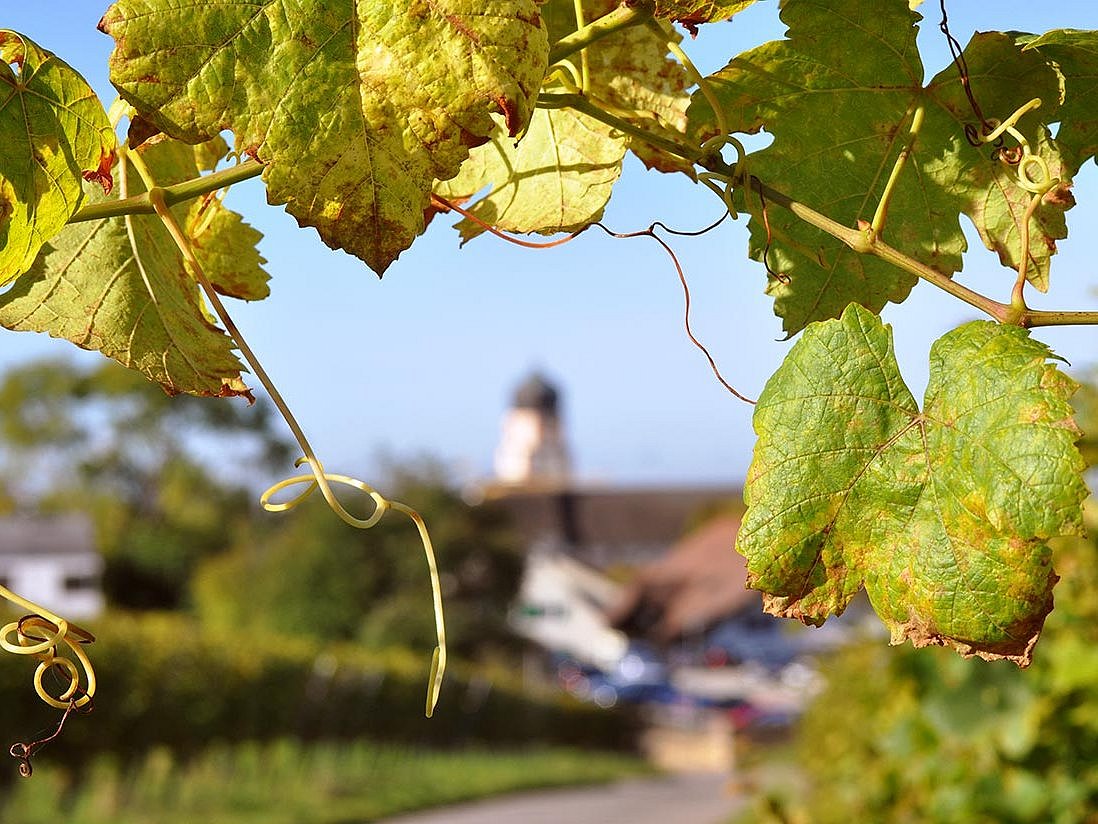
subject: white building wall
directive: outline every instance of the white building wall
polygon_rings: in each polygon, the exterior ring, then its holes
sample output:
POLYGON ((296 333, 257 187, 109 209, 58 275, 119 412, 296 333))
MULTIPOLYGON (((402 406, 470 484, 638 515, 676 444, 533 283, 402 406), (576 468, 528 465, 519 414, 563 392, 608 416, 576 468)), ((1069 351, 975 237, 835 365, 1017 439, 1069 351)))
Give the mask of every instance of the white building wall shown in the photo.
POLYGON ((37 603, 67 618, 86 619, 95 617, 104 610, 104 599, 98 582, 102 571, 102 560, 98 555, 91 553, 66 553, 58 552, 38 555, 0 555, 0 580, 6 587, 22 597, 37 603))

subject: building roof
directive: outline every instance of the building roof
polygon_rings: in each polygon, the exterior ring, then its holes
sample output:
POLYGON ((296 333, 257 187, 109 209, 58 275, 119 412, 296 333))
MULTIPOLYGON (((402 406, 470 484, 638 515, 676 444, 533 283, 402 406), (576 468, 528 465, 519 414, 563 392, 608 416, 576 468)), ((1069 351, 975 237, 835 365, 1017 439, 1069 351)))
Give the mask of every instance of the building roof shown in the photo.
POLYGON ((758 609, 760 594, 746 588, 747 572, 745 559, 733 549, 740 519, 732 516, 718 516, 679 540, 666 556, 645 566, 628 586, 621 601, 608 615, 611 625, 649 636, 663 643, 706 628, 749 607, 758 609))
POLYGON ((515 528, 527 546, 552 545, 594 566, 604 568, 619 564, 642 564, 661 556, 689 529, 692 520, 705 510, 727 506, 730 501, 739 501, 743 495, 738 488, 666 488, 606 489, 564 486, 555 488, 506 488, 486 491, 488 496, 510 514, 515 528))
POLYGON ((0 518, 0 555, 13 555, 87 553, 95 553, 94 531, 90 519, 80 514, 72 513, 49 517, 11 516, 0 518))
POLYGON ((514 397, 513 406, 517 408, 529 409, 554 414, 558 411, 559 392, 544 376, 536 372, 529 375, 518 388, 514 397))

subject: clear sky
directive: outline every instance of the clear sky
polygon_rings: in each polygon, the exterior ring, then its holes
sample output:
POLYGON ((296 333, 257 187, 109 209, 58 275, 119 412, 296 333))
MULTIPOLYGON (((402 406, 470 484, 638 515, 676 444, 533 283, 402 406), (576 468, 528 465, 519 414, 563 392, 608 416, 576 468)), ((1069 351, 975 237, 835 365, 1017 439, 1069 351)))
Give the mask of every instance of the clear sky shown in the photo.
MULTIPOLYGON (((682 331, 683 297, 673 267, 652 240, 611 240, 595 230, 555 251, 525 251, 484 235, 460 250, 449 220, 438 220, 380 279, 353 257, 327 249, 311 229, 301 229, 280 208, 266 206, 261 183, 252 181, 233 189, 229 202, 266 235, 261 247, 272 276, 272 296, 261 304, 229 306, 238 323, 289 401, 329 470, 368 474, 382 455, 400 458, 429 455, 444 459, 465 479, 487 475, 502 416, 515 385, 535 367, 562 386, 568 439, 581 477, 618 483, 738 483, 744 477, 752 449, 751 408, 726 393, 682 331)), ((765 294, 763 268, 746 257, 746 232, 741 220, 700 238, 674 241, 694 293, 694 326, 736 388, 755 398, 790 346, 765 294)), ((112 42, 94 28, 107 3, 91 0, 7 1, 0 25, 23 32, 79 69, 108 104, 113 97, 105 66, 112 42)), ((619 231, 641 229, 657 218, 679 228, 701 228, 721 213, 715 196, 685 178, 649 173, 630 159, 605 216, 605 223, 619 231)), ((1040 308, 1098 308, 1094 267, 1098 252, 1098 169, 1090 163, 1075 182, 1079 204, 1069 215, 1070 236, 1053 263, 1051 296, 1030 301, 1040 308)), ((951 29, 963 44, 975 29, 1039 31, 1061 27, 1098 29, 1098 2, 954 2, 949 6, 951 29)), ((884 312, 895 328, 901 365, 917 397, 925 384, 929 343, 976 312, 927 284, 920 284, 906 304, 884 312)), ((783 34, 775 0, 763 0, 731 22, 704 27, 702 36, 684 45, 704 71, 715 71, 735 53, 783 34)), ((973 236, 961 281, 1006 300, 1013 277, 973 236)), ((40 335, 3 333, 0 369, 35 357, 68 355, 75 347, 40 335)), ((1037 332, 1080 369, 1098 362, 1098 327, 1037 332)), ((923 54, 929 77, 948 63, 948 53, 938 28, 938 4, 924 3, 923 54)))

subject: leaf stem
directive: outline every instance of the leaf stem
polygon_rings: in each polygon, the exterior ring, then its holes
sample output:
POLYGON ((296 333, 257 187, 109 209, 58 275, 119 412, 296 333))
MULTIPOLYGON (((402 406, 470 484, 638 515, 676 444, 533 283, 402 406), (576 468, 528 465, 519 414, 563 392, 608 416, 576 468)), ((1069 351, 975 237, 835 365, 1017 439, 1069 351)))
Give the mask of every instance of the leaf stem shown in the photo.
MULTIPOLYGON (((581 79, 580 88, 585 94, 589 89, 589 63, 587 50, 585 48, 580 50, 581 72, 581 79)), ((586 25, 583 7, 583 0, 574 0, 574 11, 576 22, 577 31, 582 30, 586 25)))
MULTIPOLYGON (((943 273, 890 246, 869 230, 848 227, 752 177, 751 182, 766 200, 788 210, 800 219, 839 240, 860 254, 871 254, 934 285, 957 298, 989 315, 997 321, 1029 328, 1045 326, 1080 325, 1098 325, 1098 311, 1063 311, 1020 309, 1001 303, 972 290, 943 273)), ((733 167, 711 154, 696 161, 711 172, 728 179, 738 186, 746 185, 743 176, 733 167)))
MULTIPOLYGON (((235 166, 161 189, 164 202, 169 206, 204 195, 260 175, 266 167, 257 161, 249 160, 235 166)), ((134 214, 155 214, 155 209, 147 193, 88 205, 82 208, 69 220, 69 224, 134 214)))
POLYGON ((551 49, 548 63, 552 65, 603 38, 618 31, 643 23, 652 16, 654 5, 650 0, 644 0, 630 5, 623 5, 606 15, 586 25, 574 32, 560 39, 551 49))
POLYGON ((924 119, 925 111, 924 107, 920 105, 914 111, 906 140, 896 160, 877 207, 871 223, 871 229, 875 236, 879 236, 883 230, 887 216, 887 211, 901 173, 909 157, 924 119))

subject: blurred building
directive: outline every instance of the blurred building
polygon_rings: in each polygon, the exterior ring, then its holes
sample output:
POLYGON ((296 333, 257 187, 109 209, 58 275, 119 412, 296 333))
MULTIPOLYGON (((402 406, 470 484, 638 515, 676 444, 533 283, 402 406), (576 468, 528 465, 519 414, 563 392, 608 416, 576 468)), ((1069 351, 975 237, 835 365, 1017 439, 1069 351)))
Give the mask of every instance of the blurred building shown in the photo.
MULTIPOLYGON (((627 653, 628 635, 608 623, 607 616, 619 612, 624 590, 620 584, 631 579, 641 567, 664 558, 674 545, 707 512, 727 511, 741 500, 739 487, 628 487, 585 483, 574 475, 563 421, 561 392, 544 374, 533 373, 520 383, 504 416, 495 461, 496 476, 479 491, 509 513, 527 551, 527 569, 513 623, 520 634, 553 651, 567 654, 580 661, 603 667, 627 653)), ((743 575, 727 583, 723 593, 739 590, 725 606, 737 611, 743 606, 743 575)), ((723 549, 733 556, 730 540, 723 549)))
POLYGON ((35 602, 68 618, 83 619, 94 617, 104 609, 104 599, 100 583, 104 561, 95 546, 93 528, 89 519, 81 515, 69 514, 52 517, 13 516, 0 518, 0 584, 26 599, 35 602))

